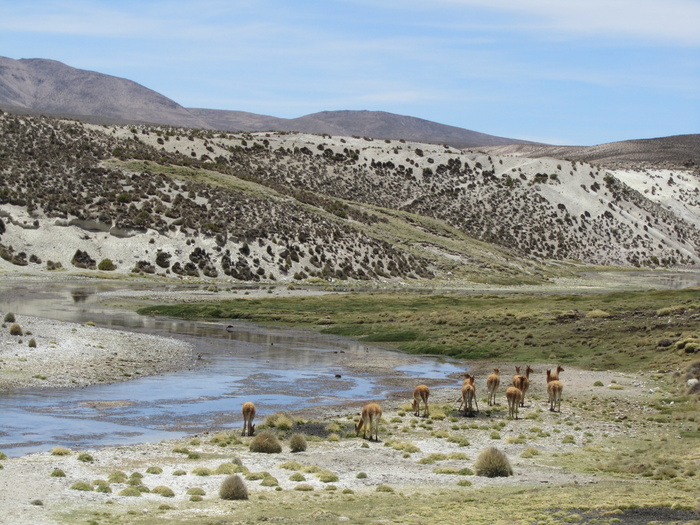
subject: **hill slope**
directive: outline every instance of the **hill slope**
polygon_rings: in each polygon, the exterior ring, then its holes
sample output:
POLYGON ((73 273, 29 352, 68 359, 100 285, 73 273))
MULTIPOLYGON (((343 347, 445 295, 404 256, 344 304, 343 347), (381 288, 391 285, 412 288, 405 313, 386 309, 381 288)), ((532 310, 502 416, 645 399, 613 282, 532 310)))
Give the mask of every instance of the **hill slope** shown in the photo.
POLYGON ((698 173, 687 169, 610 170, 581 162, 468 153, 449 147, 410 142, 288 133, 231 133, 146 126, 100 126, 6 114, 0 116, 1 151, 0 168, 0 267, 10 272, 30 268, 96 269, 100 260, 110 259, 117 271, 249 281, 297 281, 306 279, 419 280, 454 277, 493 282, 536 282, 556 274, 562 262, 597 265, 648 266, 696 265, 700 260, 700 225, 698 173))

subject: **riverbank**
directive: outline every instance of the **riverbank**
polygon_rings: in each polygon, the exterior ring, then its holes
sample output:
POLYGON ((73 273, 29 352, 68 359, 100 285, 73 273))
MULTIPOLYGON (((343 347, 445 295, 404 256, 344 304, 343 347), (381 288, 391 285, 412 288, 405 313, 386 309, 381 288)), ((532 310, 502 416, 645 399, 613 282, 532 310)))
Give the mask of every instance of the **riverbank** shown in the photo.
MULTIPOLYGON (((172 338, 120 331, 95 326, 91 323, 80 324, 14 314, 14 322, 4 322, 0 331, 0 393, 20 389, 85 387, 90 385, 112 383, 182 369, 192 365, 193 359, 192 347, 187 343, 172 338), (16 336, 11 333, 13 326, 20 327, 16 336)), ((2 312, 3 317, 8 313, 2 312)))

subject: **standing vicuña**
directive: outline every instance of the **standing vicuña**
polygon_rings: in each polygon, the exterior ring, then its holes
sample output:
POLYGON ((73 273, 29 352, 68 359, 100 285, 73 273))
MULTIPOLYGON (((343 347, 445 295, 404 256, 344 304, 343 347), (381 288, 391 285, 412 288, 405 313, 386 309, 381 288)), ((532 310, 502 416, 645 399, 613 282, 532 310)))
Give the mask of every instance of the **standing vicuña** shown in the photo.
POLYGON ((378 440, 378 430, 380 421, 382 414, 382 409, 377 403, 369 403, 363 407, 361 414, 360 420, 356 426, 356 435, 359 435, 360 430, 363 430, 363 439, 367 438, 366 437, 367 430, 369 430, 370 436, 369 438, 371 442, 373 433, 377 442, 378 440))
POLYGON ((560 381, 551 379, 552 375, 548 369, 547 374, 547 389, 550 406, 550 411, 556 411, 560 412, 560 407, 561 399, 563 388, 563 383, 560 381))
POLYGON ((242 414, 244 419, 243 430, 242 436, 251 436, 254 434, 255 426, 252 422, 256 414, 256 410, 255 405, 251 402, 245 402, 242 406, 242 414))
POLYGON ((494 368, 492 373, 487 378, 488 402, 489 405, 496 405, 496 392, 500 384, 499 368, 494 368))
POLYGON ((462 402, 460 405, 460 410, 464 404, 464 415, 473 415, 473 402, 476 406, 476 411, 479 411, 476 397, 475 386, 475 377, 469 374, 465 374, 465 378, 462 385, 462 402))
POLYGON ((560 366, 562 365, 557 365, 556 371, 552 373, 549 369, 548 371, 547 380, 548 384, 551 381, 559 380, 559 373, 565 371, 563 367, 560 366))
POLYGON ((517 420, 518 418, 518 408, 520 403, 522 399, 522 392, 518 387, 512 386, 507 388, 506 392, 506 396, 508 404, 509 412, 509 417, 513 418, 517 420))
POLYGON ((534 370, 527 364, 525 375, 520 374, 520 367, 516 367, 516 374, 513 378, 512 385, 521 390, 522 394, 522 398, 520 404, 522 408, 524 405, 525 394, 526 394, 529 388, 529 376, 534 370))
POLYGON ((422 384, 415 387, 413 394, 414 399, 412 405, 413 410, 415 416, 420 416, 420 407, 421 401, 424 405, 424 417, 429 415, 428 399, 430 394, 430 390, 428 386, 422 384))

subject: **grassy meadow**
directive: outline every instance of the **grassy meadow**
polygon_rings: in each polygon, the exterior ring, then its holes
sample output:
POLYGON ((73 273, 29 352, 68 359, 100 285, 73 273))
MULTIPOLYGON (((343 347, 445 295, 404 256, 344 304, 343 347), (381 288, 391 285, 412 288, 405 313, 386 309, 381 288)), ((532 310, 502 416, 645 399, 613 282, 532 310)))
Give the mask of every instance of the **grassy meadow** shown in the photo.
POLYGON ((387 346, 412 354, 431 354, 467 360, 511 361, 521 363, 558 362, 596 370, 653 371, 686 366, 696 350, 700 335, 700 289, 664 291, 624 292, 601 294, 541 294, 523 293, 491 294, 366 292, 289 298, 246 298, 201 304, 184 304, 144 307, 138 312, 145 315, 161 315, 194 319, 227 320, 240 319, 254 322, 301 328, 350 337, 360 341, 387 346))

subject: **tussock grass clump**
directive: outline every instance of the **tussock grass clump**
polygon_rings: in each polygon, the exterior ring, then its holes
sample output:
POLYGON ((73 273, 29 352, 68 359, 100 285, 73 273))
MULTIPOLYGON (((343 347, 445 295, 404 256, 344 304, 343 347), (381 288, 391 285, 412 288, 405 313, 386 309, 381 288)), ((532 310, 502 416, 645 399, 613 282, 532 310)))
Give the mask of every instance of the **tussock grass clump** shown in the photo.
POLYGON ((10 335, 15 336, 22 336, 24 333, 22 328, 19 324, 15 323, 10 326, 10 335))
POLYGON ((296 472, 290 476, 289 479, 290 481, 301 482, 306 481, 306 477, 302 474, 300 472, 296 472))
POLYGON ((146 473, 151 474, 161 474, 163 473, 163 469, 159 467, 155 466, 151 466, 146 469, 146 473))
POLYGON ((175 495, 173 491, 173 490, 166 486, 157 486, 152 489, 151 492, 159 495, 163 497, 174 497, 175 495))
POLYGON ((219 495, 221 499, 228 500, 248 500, 248 491, 244 481, 238 474, 230 475, 224 479, 219 490, 219 495))
POLYGON ((173 471, 173 476, 181 476, 186 475, 186 471, 180 469, 173 471))
POLYGON ((540 451, 532 447, 528 447, 522 452, 520 456, 527 459, 530 458, 534 457, 541 454, 540 451))
POLYGON ((71 454, 70 450, 64 447, 54 447, 51 452, 51 455, 60 456, 66 456, 71 454))
POLYGON ((475 473, 471 469, 467 468, 458 469, 453 467, 440 467, 433 470, 433 473, 438 474, 461 475, 465 476, 468 475, 472 475, 475 473))
POLYGON ((189 489, 188 488, 187 495, 193 495, 202 496, 206 495, 206 493, 202 488, 198 487, 193 487, 189 489))
POLYGON ((294 433, 290 438, 289 444, 291 452, 295 453, 299 452, 303 452, 307 450, 307 443, 304 435, 299 433, 294 433))
POLYGON ((16 319, 14 313, 10 312, 8 312, 4 317, 3 322, 8 323, 15 323, 16 319))
POLYGON ((71 490, 86 491, 94 491, 93 486, 89 483, 82 481, 81 481, 74 483, 70 488, 71 490))
POLYGON ((33 338, 29 340, 28 345, 31 348, 36 348, 37 346, 36 340, 33 338))
POLYGON ((138 488, 134 487, 127 487, 118 493, 119 496, 132 497, 141 497, 141 492, 138 488))
POLYGON ((3 452, 0 452, 0 460, 2 460, 7 459, 7 455, 3 452))
POLYGON ((590 311, 586 314, 586 318, 592 319, 599 318, 606 318, 610 316, 610 314, 603 310, 598 309, 590 311))
POLYGON ((111 483, 124 483, 128 480, 128 476, 122 471, 115 471, 111 473, 110 473, 108 477, 108 481, 111 483))
POLYGON ((476 474, 480 476, 491 477, 505 477, 513 475, 513 470, 505 454, 493 446, 482 451, 477 458, 475 464, 476 474))
POLYGON ((215 473, 210 469, 205 467, 199 467, 192 470, 192 474, 199 476, 210 476, 215 473))
POLYGON ((440 453, 433 453, 425 457, 418 461, 419 464, 433 464, 439 461, 452 460, 468 460, 469 458, 466 454, 457 452, 448 454, 440 453))
POLYGON ((326 483, 330 483, 339 481, 339 480, 338 476, 334 473, 330 471, 326 470, 324 470, 317 473, 317 476, 321 482, 326 483))
POLYGON ((273 454, 282 452, 282 448, 276 435, 269 431, 262 431, 252 439, 250 443, 250 451, 253 452, 273 454))
POLYGON ((409 443, 387 440, 384 446, 390 447, 396 450, 401 451, 408 453, 417 453, 422 452, 415 444, 409 443))
POLYGON ((300 463, 296 461, 291 461, 281 464, 279 467, 283 469, 290 470, 297 470, 297 471, 301 470, 305 466, 300 463))
POLYGON ((65 472, 61 469, 57 468, 55 468, 50 475, 52 477, 66 477, 66 476, 65 472))
POLYGON ((368 476, 366 472, 359 472, 356 476, 357 479, 366 479, 368 476))
POLYGON ((294 487, 294 490, 299 491, 312 491, 315 489, 310 484, 302 483, 294 487))
POLYGON ((83 452, 78 455, 77 459, 82 462, 86 462, 90 463, 94 462, 94 458, 88 453, 83 452))
POLYGON ((394 489, 391 487, 385 484, 380 485, 376 487, 376 492, 393 493, 394 489))
POLYGON ((245 474, 249 471, 247 468, 239 464, 231 462, 226 462, 228 463, 223 463, 216 468, 214 472, 219 475, 225 474, 227 475, 241 473, 245 474))
POLYGON ((274 477, 270 475, 264 477, 261 483, 261 486, 278 486, 279 484, 278 480, 274 477))
POLYGON ((290 430, 294 424, 294 418, 287 413, 283 411, 279 411, 274 413, 267 416, 264 422, 265 426, 278 429, 284 431, 290 430))

